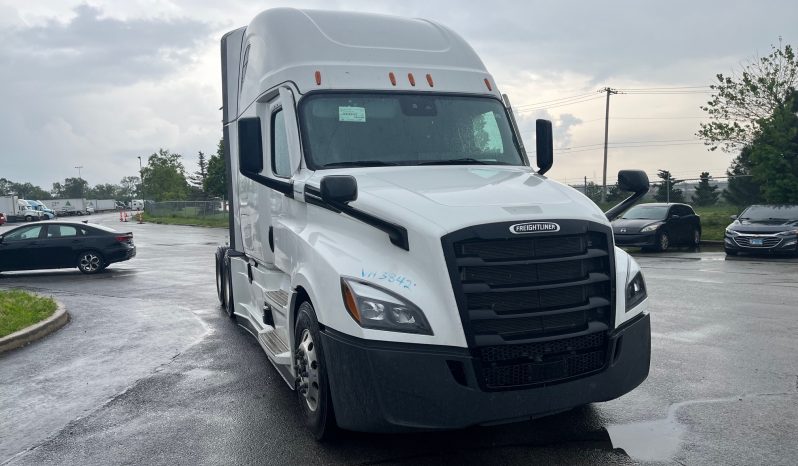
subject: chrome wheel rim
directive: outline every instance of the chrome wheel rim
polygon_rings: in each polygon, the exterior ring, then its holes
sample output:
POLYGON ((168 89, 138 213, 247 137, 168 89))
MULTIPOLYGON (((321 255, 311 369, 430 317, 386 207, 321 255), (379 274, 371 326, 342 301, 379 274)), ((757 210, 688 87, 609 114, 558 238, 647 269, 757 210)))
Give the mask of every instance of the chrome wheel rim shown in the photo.
POLYGON ((82 256, 80 260, 80 265, 81 269, 86 271, 91 272, 97 271, 100 267, 101 263, 99 256, 95 254, 91 253, 87 253, 82 256))
POLYGON ((697 247, 700 243, 700 232, 696 231, 694 231, 694 243, 697 247))
POLYGON ((303 397, 308 408, 311 412, 315 412, 318 408, 319 398, 319 373, 320 365, 317 356, 316 347, 312 337, 308 329, 304 329, 299 342, 296 355, 298 378, 299 383, 297 388, 299 392, 303 397))
POLYGON ((667 249, 669 245, 669 239, 667 235, 668 234, 662 234, 660 238, 660 247, 663 251, 667 249))

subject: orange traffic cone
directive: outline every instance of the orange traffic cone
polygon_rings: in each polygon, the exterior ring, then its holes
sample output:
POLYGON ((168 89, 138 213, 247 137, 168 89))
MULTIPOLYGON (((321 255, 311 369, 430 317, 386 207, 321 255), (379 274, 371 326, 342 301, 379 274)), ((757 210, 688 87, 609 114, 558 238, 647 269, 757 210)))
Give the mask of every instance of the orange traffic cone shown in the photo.
POLYGON ((121 210, 120 209, 119 216, 120 214, 119 221, 121 222, 125 221, 123 219, 123 212, 125 211, 121 210))
POLYGON ((143 224, 143 214, 144 213, 140 212, 137 214, 138 222, 139 224, 143 224))
POLYGON ((128 215, 126 211, 124 211, 124 220, 122 221, 127 222, 128 222, 128 215))

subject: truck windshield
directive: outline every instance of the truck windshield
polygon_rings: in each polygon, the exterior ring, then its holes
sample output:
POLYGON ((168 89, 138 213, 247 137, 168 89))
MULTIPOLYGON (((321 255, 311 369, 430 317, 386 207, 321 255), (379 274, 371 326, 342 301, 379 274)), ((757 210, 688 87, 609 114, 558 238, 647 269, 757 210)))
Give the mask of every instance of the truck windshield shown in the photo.
POLYGON ((299 111, 306 161, 310 169, 327 169, 341 167, 408 165, 484 164, 495 165, 526 165, 517 148, 504 106, 500 101, 489 97, 409 94, 386 94, 336 93, 310 95, 302 100, 299 111))

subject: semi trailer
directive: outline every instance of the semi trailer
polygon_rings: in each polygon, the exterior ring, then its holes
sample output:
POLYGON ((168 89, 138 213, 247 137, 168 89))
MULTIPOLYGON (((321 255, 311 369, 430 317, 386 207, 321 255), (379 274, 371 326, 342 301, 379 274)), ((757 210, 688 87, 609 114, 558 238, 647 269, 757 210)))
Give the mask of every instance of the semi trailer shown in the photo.
POLYGON ((536 170, 529 160, 510 103, 473 49, 456 32, 431 21, 378 15, 279 8, 262 12, 247 26, 228 32, 221 40, 224 151, 230 203, 229 244, 216 251, 216 283, 219 300, 228 315, 255 337, 273 366, 297 397, 305 423, 318 440, 340 428, 376 432, 452 429, 525 420, 617 398, 638 386, 649 374, 650 323, 646 285, 637 262, 614 244, 610 221, 649 191, 648 177, 641 171, 621 170, 618 183, 632 195, 606 214, 580 192, 544 176, 553 164, 552 123, 536 121, 536 170))

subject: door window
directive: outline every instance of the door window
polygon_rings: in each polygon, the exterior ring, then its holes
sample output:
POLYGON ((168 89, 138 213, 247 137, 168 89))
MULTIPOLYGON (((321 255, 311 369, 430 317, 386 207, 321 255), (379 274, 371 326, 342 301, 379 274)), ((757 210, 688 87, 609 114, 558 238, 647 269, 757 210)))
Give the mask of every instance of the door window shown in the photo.
POLYGON ((36 239, 39 237, 42 227, 41 225, 37 226, 33 226, 21 229, 10 233, 4 236, 4 241, 8 242, 29 240, 36 239))
POLYGON ((273 113, 272 117, 271 134, 272 163, 273 173, 277 176, 287 178, 291 176, 290 158, 288 148, 288 142, 285 123, 285 117, 282 108, 273 113))
POLYGON ((78 229, 76 227, 68 225, 49 225, 47 231, 47 238, 74 237, 79 235, 78 229))

